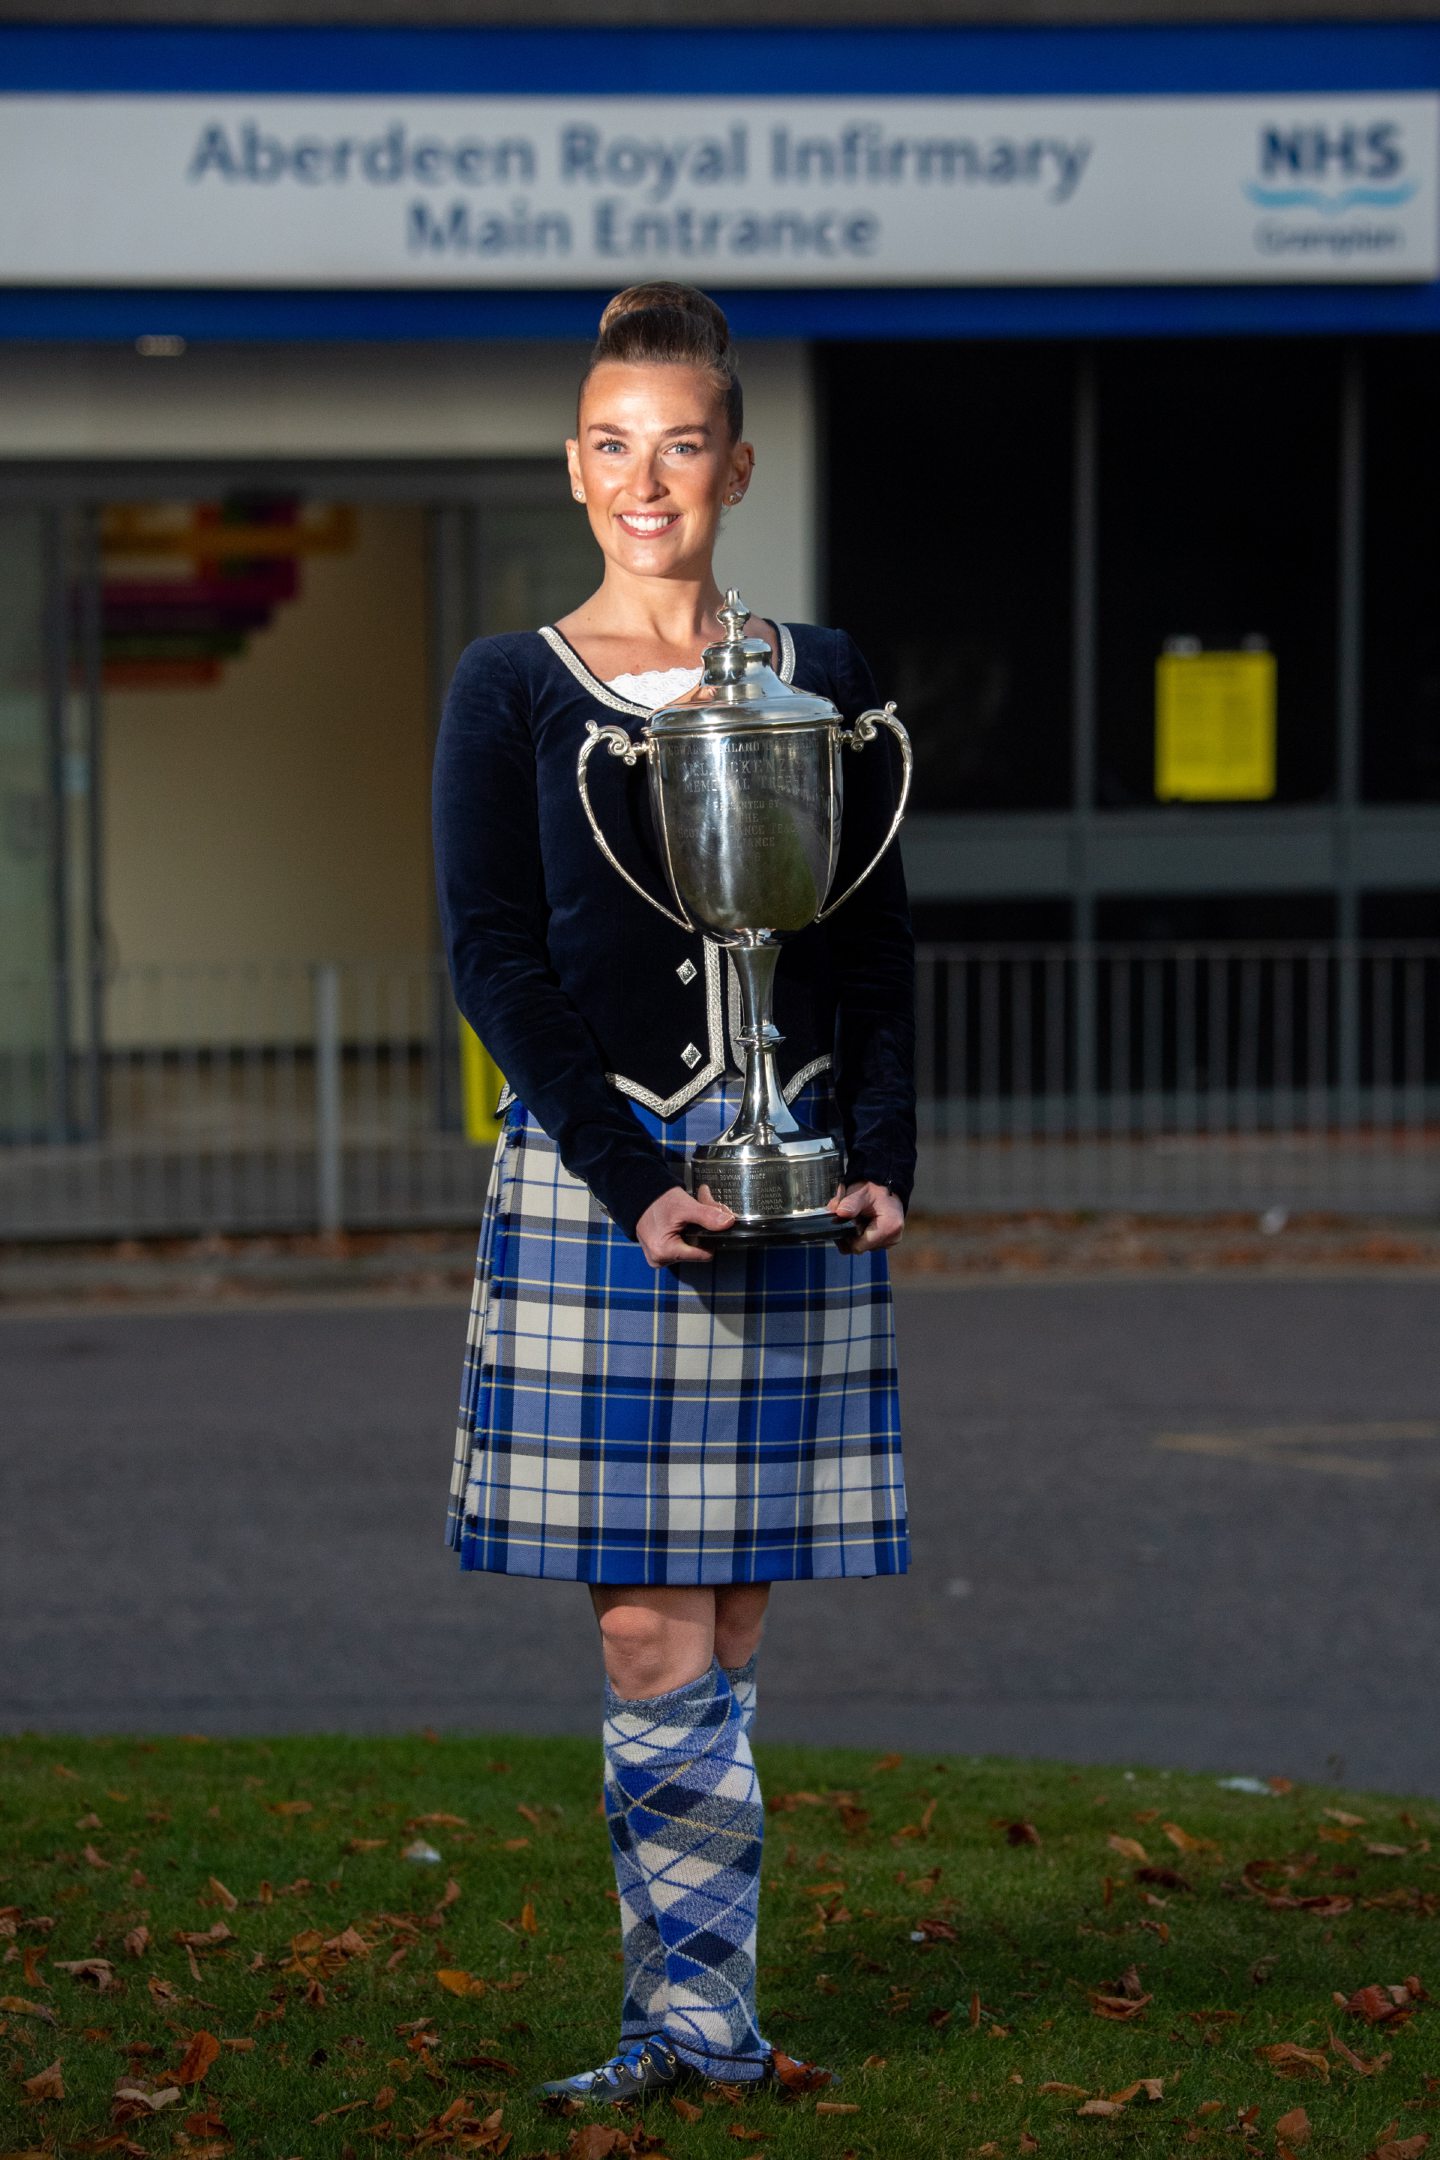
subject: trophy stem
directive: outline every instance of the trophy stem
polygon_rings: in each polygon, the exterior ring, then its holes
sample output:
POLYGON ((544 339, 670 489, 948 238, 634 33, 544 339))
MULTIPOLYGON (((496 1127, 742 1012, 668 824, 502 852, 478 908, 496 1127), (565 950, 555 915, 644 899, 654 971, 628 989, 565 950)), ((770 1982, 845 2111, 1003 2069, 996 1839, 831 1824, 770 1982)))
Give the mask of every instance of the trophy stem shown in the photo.
POLYGON ((781 945, 769 933, 761 932, 728 947, 736 967, 741 994, 742 1028, 736 1040, 745 1050, 742 1102, 733 1122, 717 1139, 694 1150, 690 1165, 693 1188, 734 1209, 738 1221, 728 1232, 693 1234, 713 1247, 776 1239, 833 1239, 843 1229, 826 1208, 839 1186, 840 1157, 830 1138, 810 1131, 795 1119, 781 1092, 775 1061, 775 1047, 783 1040, 770 1015, 774 975, 781 945))
POLYGON ((738 1038, 746 1053, 742 1104, 734 1125, 752 1138, 768 1143, 797 1134, 801 1130, 783 1098, 775 1065, 775 1049, 783 1040, 770 1016, 774 977, 780 949, 776 942, 764 941, 730 947, 739 982, 743 1025, 738 1038))

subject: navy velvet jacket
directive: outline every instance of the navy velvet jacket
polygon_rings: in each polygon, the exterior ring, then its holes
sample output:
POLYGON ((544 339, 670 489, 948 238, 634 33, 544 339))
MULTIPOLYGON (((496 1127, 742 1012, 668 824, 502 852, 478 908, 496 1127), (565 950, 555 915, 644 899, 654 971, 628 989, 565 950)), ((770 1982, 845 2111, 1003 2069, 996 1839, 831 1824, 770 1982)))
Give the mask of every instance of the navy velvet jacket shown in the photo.
MULTIPOLYGON (((738 1071, 739 994, 732 965, 717 942, 669 922, 624 884, 597 849, 576 788, 576 759, 589 721, 623 724, 636 735, 651 711, 623 700, 593 676, 559 633, 550 629, 478 639, 462 654, 448 692, 436 748, 431 805, 441 925, 458 1007, 563 1158, 626 1234, 679 1175, 621 1097, 627 1094, 668 1120, 727 1071, 738 1071)), ((871 877, 830 919, 787 940, 777 971, 774 1003, 780 1076, 788 1099, 815 1075, 831 1069, 843 1126, 847 1178, 883 1181, 907 1202, 915 1167, 913 941, 898 847, 892 847, 871 877)), ((601 752, 587 766, 593 806, 612 850, 649 893, 670 901, 651 825, 645 773, 601 752)), ((889 826, 899 784, 899 752, 885 731, 860 752, 844 752, 845 794, 836 894, 865 866, 889 826)), ((779 626, 781 676, 829 697, 848 720, 878 701, 870 673, 847 633, 810 626, 779 626)))

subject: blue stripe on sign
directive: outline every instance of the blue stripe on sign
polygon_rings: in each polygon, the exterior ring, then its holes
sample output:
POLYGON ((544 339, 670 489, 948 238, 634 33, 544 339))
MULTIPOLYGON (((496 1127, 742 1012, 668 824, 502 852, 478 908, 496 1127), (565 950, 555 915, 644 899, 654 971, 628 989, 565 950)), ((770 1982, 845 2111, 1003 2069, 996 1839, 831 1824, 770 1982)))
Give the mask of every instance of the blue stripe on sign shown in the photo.
MULTIPOLYGON (((1421 286, 1255 286, 757 290, 715 292, 740 339, 862 340, 1432 333, 1440 329, 1440 284, 1421 286)), ((0 340, 123 342, 161 332, 196 342, 348 341, 555 339, 593 340, 595 321, 610 290, 514 291, 394 290, 384 291, 154 290, 0 289, 0 340)))
MULTIPOLYGON (((96 24, 80 30, 28 25, 0 27, 0 90, 346 93, 712 94, 736 85, 734 30, 722 28, 517 29, 228 27, 96 24)), ((1440 23, 1118 26, 1010 29, 924 28, 745 28, 744 94, 1025 94, 1388 91, 1440 84, 1440 23)))

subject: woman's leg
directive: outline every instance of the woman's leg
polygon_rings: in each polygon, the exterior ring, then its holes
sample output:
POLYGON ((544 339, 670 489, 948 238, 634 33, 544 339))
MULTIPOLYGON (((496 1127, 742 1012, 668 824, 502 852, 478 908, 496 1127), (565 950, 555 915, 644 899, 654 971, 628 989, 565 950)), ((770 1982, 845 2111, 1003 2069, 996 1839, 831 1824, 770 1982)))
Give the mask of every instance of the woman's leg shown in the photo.
MULTIPOLYGON (((624 1919, 646 1889, 656 1935, 648 1937, 642 1907, 625 2012, 633 2018, 644 2009, 680 2061, 711 2076, 749 2081, 765 2074, 770 2053, 755 2024, 755 1934, 764 1816, 741 1705, 716 1654, 717 1591, 703 1588, 597 1586, 593 1593, 604 1645, 607 1675, 606 1790, 624 1919), (664 1988, 650 1982, 658 1943, 664 1988)), ((751 1595, 729 1603, 724 1648, 750 1656, 763 1615, 764 1597, 751 1595)))
POLYGON ((760 1642, 771 1588, 770 1583, 719 1585, 715 1591, 715 1656, 722 1665, 741 1710, 747 1737, 753 1724, 757 1695, 756 1677, 760 1642))
MULTIPOLYGON (((644 1585, 629 1589, 600 1585, 592 1587, 592 1600, 600 1626, 607 1681, 616 1694, 629 1699, 658 1694, 708 1670, 714 1652, 715 1592, 707 1587, 660 1594, 682 1602, 656 1607, 654 1592, 644 1585)), ((621 2043, 650 2035, 663 2027, 667 2002, 665 1956, 645 1874, 634 1853, 620 1791, 606 1750, 603 1795, 618 1897, 623 1956, 621 2043)))

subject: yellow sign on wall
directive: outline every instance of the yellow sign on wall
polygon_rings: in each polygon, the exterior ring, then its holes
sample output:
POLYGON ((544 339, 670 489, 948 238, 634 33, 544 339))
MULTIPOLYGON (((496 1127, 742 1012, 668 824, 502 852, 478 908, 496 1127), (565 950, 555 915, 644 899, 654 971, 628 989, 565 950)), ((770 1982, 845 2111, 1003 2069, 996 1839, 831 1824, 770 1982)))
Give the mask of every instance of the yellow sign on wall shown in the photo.
POLYGON ((1159 800, 1202 801, 1266 800, 1274 795, 1276 780, 1276 659, 1271 651, 1164 652, 1156 662, 1156 795, 1159 800))
POLYGON ((495 1108, 504 1083, 498 1068, 468 1023, 460 1016, 459 1025, 463 1109, 466 1138, 473 1144, 492 1145, 498 1140, 500 1127, 495 1108))

